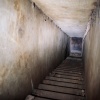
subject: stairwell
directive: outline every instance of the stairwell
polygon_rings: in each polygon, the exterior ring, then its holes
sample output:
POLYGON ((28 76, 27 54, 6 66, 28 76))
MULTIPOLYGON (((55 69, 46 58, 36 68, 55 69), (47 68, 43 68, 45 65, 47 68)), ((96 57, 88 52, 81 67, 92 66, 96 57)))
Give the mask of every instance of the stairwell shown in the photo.
POLYGON ((36 88, 33 94, 35 96, 34 100, 85 100, 85 96, 84 81, 84 69, 82 65, 82 60, 78 58, 77 59, 68 57, 65 61, 55 69, 47 76, 45 78, 41 84, 40 83, 37 89, 36 88))
POLYGON ((100 100, 100 0, 0 0, 0 59, 0 100, 100 100))

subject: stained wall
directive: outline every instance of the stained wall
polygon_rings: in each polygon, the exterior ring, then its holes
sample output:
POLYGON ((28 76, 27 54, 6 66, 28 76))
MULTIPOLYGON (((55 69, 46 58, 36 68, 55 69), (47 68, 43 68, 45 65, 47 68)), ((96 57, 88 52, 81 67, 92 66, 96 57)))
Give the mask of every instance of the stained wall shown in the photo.
POLYGON ((42 13, 42 11, 37 8, 35 4, 33 4, 28 0, 0 0, 0 100, 23 100, 26 96, 28 94, 32 93, 33 90, 34 92, 34 88, 38 86, 38 85, 41 81, 48 73, 49 72, 58 65, 64 60, 66 51, 67 37, 67 35, 60 30, 49 18, 42 13))
POLYGON ((100 1, 97 6, 97 9, 93 12, 92 17, 91 26, 90 30, 87 35, 85 39, 85 47, 84 51, 86 52, 84 52, 85 64, 85 72, 86 86, 86 90, 87 100, 100 100, 100 1))

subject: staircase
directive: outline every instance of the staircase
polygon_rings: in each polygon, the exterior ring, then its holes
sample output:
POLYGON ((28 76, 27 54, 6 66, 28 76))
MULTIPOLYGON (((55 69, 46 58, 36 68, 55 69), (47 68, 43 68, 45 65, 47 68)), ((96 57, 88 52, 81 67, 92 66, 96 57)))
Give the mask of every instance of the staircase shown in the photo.
POLYGON ((85 100, 84 83, 84 70, 82 66, 82 63, 81 59, 77 59, 67 58, 62 64, 52 71, 53 72, 48 75, 38 87, 39 88, 35 90, 33 94, 35 96, 34 100, 85 100))

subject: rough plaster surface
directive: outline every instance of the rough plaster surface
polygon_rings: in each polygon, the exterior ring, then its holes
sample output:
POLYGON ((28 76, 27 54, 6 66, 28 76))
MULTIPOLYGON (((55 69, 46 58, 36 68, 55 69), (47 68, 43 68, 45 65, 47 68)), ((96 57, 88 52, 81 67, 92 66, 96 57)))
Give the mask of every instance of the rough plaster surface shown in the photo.
POLYGON ((0 0, 0 100, 23 100, 26 95, 31 93, 34 87, 36 87, 40 81, 44 78, 44 76, 61 62, 64 58, 65 50, 67 42, 67 35, 63 33, 60 29, 55 26, 52 21, 47 18, 35 5, 32 6, 30 1, 28 0, 0 0))
POLYGON ((86 84, 86 88, 87 100, 100 100, 100 4, 99 2, 99 7, 97 8, 96 15, 94 12, 94 16, 91 18, 93 18, 90 30, 86 37, 85 42, 85 50, 84 54, 85 60, 85 70, 86 84))
POLYGON ((96 1, 98 0, 33 0, 31 1, 35 2, 38 7, 48 16, 52 19, 54 23, 58 26, 67 34, 71 37, 83 37, 86 30, 87 25, 89 20, 89 18, 93 9, 94 9, 96 5, 96 1))

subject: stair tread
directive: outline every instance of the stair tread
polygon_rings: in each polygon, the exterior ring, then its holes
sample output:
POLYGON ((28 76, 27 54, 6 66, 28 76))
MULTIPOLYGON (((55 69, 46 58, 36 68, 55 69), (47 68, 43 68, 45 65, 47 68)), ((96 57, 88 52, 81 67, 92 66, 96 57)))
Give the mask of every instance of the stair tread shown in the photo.
POLYGON ((70 69, 72 68, 69 69, 65 68, 67 69, 57 68, 54 70, 59 70, 70 71, 79 72, 83 72, 83 69, 70 69))
POLYGON ((64 70, 55 70, 53 71, 61 72, 65 72, 65 73, 69 72, 70 73, 80 74, 84 73, 81 71, 75 71, 69 70, 71 71, 66 70, 68 71, 64 70))
POLYGON ((52 100, 50 99, 38 97, 35 97, 34 100, 52 100))
POLYGON ((83 67, 81 66, 76 66, 78 67, 72 66, 61 65, 56 68, 68 69, 83 69, 83 67))
POLYGON ((49 76, 48 76, 44 79, 57 81, 63 82, 67 82, 72 83, 82 84, 83 82, 80 80, 76 80, 70 79, 60 78, 49 76))
POLYGON ((59 71, 55 70, 54 71, 54 72, 58 72, 69 73, 82 75, 84 73, 78 72, 69 71, 57 70, 59 71))
POLYGON ((73 79, 76 80, 74 79, 79 80, 83 80, 82 76, 78 77, 74 76, 69 76, 57 74, 52 74, 49 76, 60 78, 71 79, 73 79))
POLYGON ((57 68, 54 70, 60 70, 69 71, 73 71, 78 72, 76 71, 80 72, 78 71, 82 72, 80 71, 84 72, 82 71, 84 70, 79 68, 79 69, 68 68, 57 68))
POLYGON ((43 83, 45 84, 58 86, 67 87, 79 89, 84 89, 83 85, 79 84, 71 83, 67 83, 61 82, 50 80, 44 80, 43 83))
POLYGON ((44 84, 40 84, 38 88, 39 89, 41 89, 51 91, 64 93, 68 93, 74 95, 72 94, 77 95, 84 96, 84 90, 75 89, 71 88, 62 87, 49 85, 44 84))
POLYGON ((52 99, 65 100, 84 100, 84 97, 80 96, 78 96, 66 94, 54 92, 41 90, 35 90, 35 95, 42 97, 44 97, 52 99))

